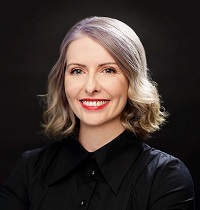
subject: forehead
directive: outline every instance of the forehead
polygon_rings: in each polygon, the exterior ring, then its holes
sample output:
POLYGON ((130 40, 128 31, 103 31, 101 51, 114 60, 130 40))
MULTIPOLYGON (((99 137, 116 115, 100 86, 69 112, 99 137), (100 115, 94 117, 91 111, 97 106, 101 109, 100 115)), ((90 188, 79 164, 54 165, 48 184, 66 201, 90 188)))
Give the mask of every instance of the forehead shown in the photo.
POLYGON ((85 59, 92 61, 97 61, 95 60, 103 61, 107 60, 111 62, 115 61, 113 57, 111 55, 105 48, 105 47, 93 39, 87 36, 83 36, 75 40, 70 43, 67 50, 66 57, 67 63, 71 61, 77 60, 82 61, 87 60, 85 59))

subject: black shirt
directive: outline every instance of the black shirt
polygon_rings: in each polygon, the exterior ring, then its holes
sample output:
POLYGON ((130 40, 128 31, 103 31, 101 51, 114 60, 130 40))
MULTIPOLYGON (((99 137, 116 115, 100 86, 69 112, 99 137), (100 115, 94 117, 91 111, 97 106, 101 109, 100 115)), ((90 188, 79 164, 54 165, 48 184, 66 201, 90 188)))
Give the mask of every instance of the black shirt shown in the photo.
POLYGON ((99 210, 165 210, 169 209, 194 210, 194 194, 192 178, 188 170, 182 161, 168 154, 150 147, 142 141, 137 139, 134 135, 125 131, 115 139, 106 145, 92 153, 88 152, 83 148, 75 137, 69 137, 60 142, 54 143, 46 147, 30 151, 25 152, 17 162, 12 172, 3 185, 0 194, 0 210, 6 210, 79 210, 99 210))

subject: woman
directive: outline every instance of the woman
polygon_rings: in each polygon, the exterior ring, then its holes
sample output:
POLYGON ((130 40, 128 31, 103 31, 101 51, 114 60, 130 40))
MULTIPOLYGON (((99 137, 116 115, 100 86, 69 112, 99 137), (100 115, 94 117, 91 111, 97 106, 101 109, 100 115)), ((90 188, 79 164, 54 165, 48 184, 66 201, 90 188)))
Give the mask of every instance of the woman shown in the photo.
POLYGON ((130 27, 118 20, 106 17, 90 17, 80 21, 72 27, 66 35, 61 46, 60 56, 49 75, 49 85, 47 98, 47 108, 44 114, 44 131, 47 136, 59 140, 43 148, 25 152, 18 161, 15 167, 1 189, 0 204, 2 210, 12 209, 19 210, 27 209, 34 210, 66 210, 85 209, 106 210, 110 209, 121 210, 129 209, 144 210, 162 210, 171 209, 194 210, 194 193, 191 175, 184 163, 175 157, 150 147, 145 142, 153 132, 157 131, 164 123, 167 115, 160 103, 160 98, 155 83, 149 78, 144 48, 138 37, 130 27))

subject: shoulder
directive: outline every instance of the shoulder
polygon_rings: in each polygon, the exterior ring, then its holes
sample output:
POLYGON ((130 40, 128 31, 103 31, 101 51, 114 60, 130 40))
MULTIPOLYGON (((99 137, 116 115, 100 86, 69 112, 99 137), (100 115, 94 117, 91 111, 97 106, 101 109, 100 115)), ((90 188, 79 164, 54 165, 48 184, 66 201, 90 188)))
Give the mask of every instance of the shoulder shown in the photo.
POLYGON ((31 176, 31 174, 33 174, 43 168, 46 168, 51 162, 53 158, 56 154, 61 146, 62 142, 55 142, 46 146, 33 149, 29 150, 23 152, 16 161, 16 162, 11 172, 12 177, 13 176, 17 176, 17 175, 21 176, 26 177, 31 176))
POLYGON ((76 138, 75 136, 71 135, 61 140, 50 141, 46 146, 45 146, 32 149, 24 151, 20 156, 19 158, 21 161, 21 159, 29 163, 34 162, 38 162, 50 160, 53 158, 55 158, 56 154, 57 156, 61 150, 64 150, 64 152, 70 152, 74 146, 76 138))
POLYGON ((53 155, 54 156, 57 151, 58 151, 62 144, 62 141, 58 142, 50 143, 50 144, 46 146, 33 149, 24 151, 21 155, 20 158, 26 162, 32 162, 46 160, 46 158, 50 159, 53 155))
POLYGON ((71 138, 67 139, 69 138, 63 140, 50 143, 50 144, 43 147, 41 147, 29 150, 24 151, 20 156, 16 164, 16 167, 22 165, 25 169, 26 167, 27 176, 31 177, 34 176, 39 175, 39 173, 44 175, 52 166, 53 165, 58 162, 61 155, 62 154, 68 152, 70 139, 71 138))
POLYGON ((141 173, 145 174, 144 178, 145 177, 152 181, 152 185, 150 185, 158 190, 160 189, 158 188, 163 188, 163 186, 169 187, 169 186, 168 182, 172 188, 175 187, 173 188, 179 187, 188 188, 192 191, 193 186, 193 182, 191 174, 185 163, 180 159, 172 155, 162 151, 149 146, 150 145, 144 144, 144 146, 143 151, 138 159, 137 166, 138 170, 141 170, 141 173))
POLYGON ((177 168, 178 167, 185 169, 183 170, 188 170, 186 166, 181 159, 178 158, 170 154, 165 152, 158 149, 156 149, 146 144, 145 143, 144 150, 144 156, 149 156, 151 161, 148 163, 155 165, 155 166, 158 170, 159 168, 161 169, 167 167, 173 167, 177 168))
POLYGON ((160 195, 160 197, 170 195, 174 193, 176 196, 176 194, 180 196, 181 195, 183 199, 187 199, 193 200, 194 194, 194 190, 192 177, 190 172, 185 163, 180 159, 172 155, 167 153, 151 147, 147 146, 148 147, 149 147, 149 153, 154 157, 150 163, 149 162, 148 170, 151 169, 151 173, 153 170, 152 177, 152 183, 151 188, 154 193, 152 193, 152 200, 157 199, 160 195))
POLYGON ((148 145, 144 144, 143 151, 138 159, 137 170, 138 171, 140 170, 141 172, 138 177, 137 183, 138 189, 142 186, 144 186, 146 190, 142 194, 141 198, 145 199, 146 196, 149 200, 149 205, 152 206, 152 209, 162 209, 162 205, 173 206, 175 205, 180 206, 185 205, 185 206, 189 205, 193 205, 194 199, 194 190, 192 177, 187 167, 183 161, 176 157, 167 153, 151 147, 148 145))

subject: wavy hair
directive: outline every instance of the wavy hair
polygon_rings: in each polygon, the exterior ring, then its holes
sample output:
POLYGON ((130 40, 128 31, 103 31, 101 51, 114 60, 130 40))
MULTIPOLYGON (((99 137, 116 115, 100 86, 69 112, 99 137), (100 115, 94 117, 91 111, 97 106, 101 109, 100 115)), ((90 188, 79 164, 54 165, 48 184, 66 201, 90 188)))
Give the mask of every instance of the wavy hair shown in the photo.
POLYGON ((128 96, 128 100, 121 116, 121 120, 123 125, 128 131, 133 132, 143 140, 151 136, 150 134, 160 129, 161 125, 166 121, 167 113, 161 105, 161 98, 158 92, 157 85, 150 77, 147 66, 145 50, 137 34, 126 24, 114 18, 93 16, 79 21, 68 31, 61 44, 60 49, 60 55, 57 61, 53 67, 48 77, 48 92, 45 96, 47 106, 44 112, 42 127, 43 125, 45 135, 58 139, 65 137, 78 131, 79 127, 79 121, 72 111, 69 105, 65 94, 64 83, 64 77, 66 62, 66 53, 70 43, 84 35, 89 37, 101 44, 111 55, 116 61, 128 79, 129 83, 128 96))

